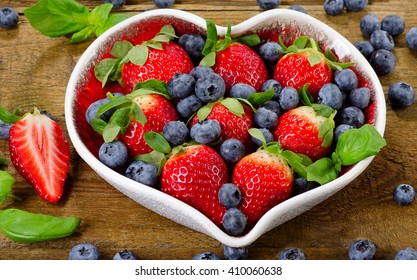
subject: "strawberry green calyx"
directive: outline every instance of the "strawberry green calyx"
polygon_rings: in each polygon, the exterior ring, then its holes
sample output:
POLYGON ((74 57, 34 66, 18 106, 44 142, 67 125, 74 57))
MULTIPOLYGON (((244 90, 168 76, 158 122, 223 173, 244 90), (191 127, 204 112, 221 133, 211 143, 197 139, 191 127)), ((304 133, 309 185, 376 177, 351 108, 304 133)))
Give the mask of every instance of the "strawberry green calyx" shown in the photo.
POLYGON ((249 34, 234 38, 231 37, 231 25, 229 21, 227 21, 227 30, 226 34, 224 38, 219 40, 218 37, 216 25, 212 21, 207 19, 206 21, 207 29, 207 36, 206 43, 202 52, 204 57, 200 64, 206 66, 210 67, 214 65, 216 60, 216 53, 225 50, 228 46, 234 42, 239 42, 249 46, 253 46, 258 45, 261 41, 257 34, 249 34))
POLYGON ((116 81, 123 85, 121 74, 122 67, 125 63, 130 62, 134 64, 143 66, 147 62, 149 49, 150 48, 161 50, 163 49, 163 43, 167 43, 178 37, 176 36, 174 28, 170 25, 166 25, 161 28, 159 33, 152 39, 135 46, 128 41, 121 41, 114 44, 111 52, 112 58, 106 58, 100 61, 94 68, 95 77, 102 82, 102 86, 103 88, 108 81, 116 81))
POLYGON ((356 63, 352 62, 338 62, 336 57, 332 51, 328 50, 324 53, 320 50, 318 43, 314 39, 307 36, 300 36, 294 41, 292 45, 286 47, 283 42, 282 37, 279 37, 279 43, 282 48, 281 52, 286 53, 308 53, 308 60, 311 66, 313 66, 319 63, 324 60, 329 67, 333 70, 339 70, 347 68, 352 66, 356 63))
POLYGON ((7 124, 13 124, 20 120, 23 117, 20 109, 17 109, 12 112, 10 112, 4 108, 2 107, 0 107, 0 120, 7 124))
POLYGON ((135 101, 137 97, 150 94, 158 94, 163 96, 168 99, 172 99, 168 92, 168 88, 165 82, 153 79, 147 81, 138 83, 130 94, 119 96, 114 96, 110 93, 106 94, 110 101, 99 108, 97 115, 99 116, 110 110, 115 110, 107 123, 98 117, 92 119, 92 126, 95 131, 103 135, 104 142, 111 142, 121 133, 123 134, 132 120, 136 120, 143 125, 147 122, 147 119, 143 112, 135 101))

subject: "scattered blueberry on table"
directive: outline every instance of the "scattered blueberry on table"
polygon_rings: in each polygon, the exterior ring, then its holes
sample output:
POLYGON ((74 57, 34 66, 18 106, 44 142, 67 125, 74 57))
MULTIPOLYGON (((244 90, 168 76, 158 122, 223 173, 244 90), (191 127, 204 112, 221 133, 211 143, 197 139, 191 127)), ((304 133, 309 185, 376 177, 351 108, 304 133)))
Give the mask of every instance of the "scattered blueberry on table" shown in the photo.
POLYGON ((8 7, 3 7, 1 8, 0 9, 0 27, 6 29, 10 29, 15 27, 18 25, 19 17, 18 13, 12 8, 8 7))

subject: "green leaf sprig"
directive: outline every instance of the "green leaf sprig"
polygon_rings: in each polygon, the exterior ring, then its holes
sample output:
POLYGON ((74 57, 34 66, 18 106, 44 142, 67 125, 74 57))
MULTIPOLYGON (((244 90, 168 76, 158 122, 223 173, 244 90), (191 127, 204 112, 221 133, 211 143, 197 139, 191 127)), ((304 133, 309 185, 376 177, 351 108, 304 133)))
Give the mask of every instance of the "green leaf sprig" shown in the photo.
MULTIPOLYGON (((75 232, 80 223, 80 218, 76 217, 64 217, 64 218, 53 216, 33 213, 12 208, 0 210, 0 231, 5 235, 12 240, 20 242, 36 242, 50 240, 68 236, 75 232)), ((11 193, 12 187, 15 181, 11 174, 0 169, 0 205, 9 197, 18 200, 22 200, 11 193)))
POLYGON ((92 126, 95 131, 103 135, 104 142, 111 142, 121 133, 123 134, 132 120, 136 120, 143 125, 147 122, 147 119, 135 100, 136 99, 141 96, 151 94, 158 94, 163 96, 168 99, 171 99, 168 90, 167 84, 160 80, 153 79, 143 82, 139 82, 135 87, 131 93, 119 96, 114 96, 110 93, 107 94, 107 98, 109 98, 109 102, 100 106, 97 112, 97 117, 92 119, 92 126), (109 121, 107 122, 98 117, 107 112, 112 110, 112 113, 109 121))
POLYGON ((131 16, 127 14, 110 14, 114 4, 103 4, 96 7, 90 12, 87 7, 74 0, 40 0, 39 2, 24 10, 24 14, 33 28, 42 34, 51 37, 58 37, 72 34, 70 43, 78 43, 86 40, 94 35, 99 36, 108 29, 131 16))
POLYGON ((319 63, 324 60, 329 66, 333 70, 339 70, 347 68, 352 66, 356 63, 352 62, 338 62, 337 58, 331 50, 327 50, 323 53, 320 48, 318 44, 314 39, 307 36, 300 36, 294 40, 293 44, 287 47, 284 45, 281 35, 279 38, 279 43, 282 49, 280 52, 287 53, 309 53, 308 58, 310 65, 313 66, 319 63))
POLYGON ((239 42, 245 44, 249 46, 256 46, 261 42, 260 37, 256 34, 250 34, 232 38, 231 33, 231 25, 229 21, 227 23, 227 30, 226 34, 223 39, 218 39, 217 29, 215 23, 208 19, 206 20, 207 32, 207 37, 205 45, 203 49, 202 53, 204 57, 200 63, 202 65, 212 67, 215 63, 216 57, 216 53, 225 50, 231 43, 235 42, 239 42))
POLYGON ((143 66, 146 62, 148 58, 149 48, 161 50, 163 49, 163 43, 167 43, 173 39, 178 38, 172 25, 165 25, 153 39, 146 41, 141 44, 135 46, 128 41, 124 41, 116 42, 113 46, 111 52, 112 57, 101 60, 94 68, 95 77, 102 82, 102 87, 109 81, 116 81, 123 85, 121 77, 121 72, 123 65, 129 61, 137 65, 143 66))

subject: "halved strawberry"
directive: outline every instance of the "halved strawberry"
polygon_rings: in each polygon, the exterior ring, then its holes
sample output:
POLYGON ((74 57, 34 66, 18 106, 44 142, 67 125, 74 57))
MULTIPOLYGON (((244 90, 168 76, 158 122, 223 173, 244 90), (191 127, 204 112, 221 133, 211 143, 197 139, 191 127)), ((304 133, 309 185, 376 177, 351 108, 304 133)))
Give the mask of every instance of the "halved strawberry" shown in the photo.
POLYGON ((41 198, 48 202, 53 203, 58 202, 63 193, 65 180, 69 171, 70 159, 70 146, 64 135, 63 130, 56 122, 35 108, 33 113, 28 113, 21 119, 14 124, 10 130, 9 145, 11 160, 16 169, 35 189, 41 198))
POLYGON ((213 22, 207 19, 207 38, 205 47, 202 53, 206 56, 201 62, 202 65, 209 66, 224 79, 227 92, 234 85, 238 83, 242 83, 250 85, 255 88, 256 91, 260 91, 263 84, 269 77, 267 69, 262 59, 251 47, 261 42, 257 34, 252 34, 238 38, 231 38, 231 29, 230 24, 224 39, 218 40, 216 27, 213 22))
POLYGON ((279 82, 284 87, 290 86, 300 90, 302 86, 309 84, 308 90, 315 100, 321 87, 328 83, 332 82, 333 76, 333 70, 338 70, 352 66, 354 64, 349 62, 345 63, 338 63, 335 55, 328 50, 324 53, 320 50, 316 41, 306 36, 299 36, 294 42, 292 46, 285 47, 281 40, 281 46, 286 53, 277 63, 274 71, 273 78, 279 82))
POLYGON ((211 147, 204 145, 193 145, 189 146, 176 148, 163 167, 161 178, 161 190, 166 193, 188 204, 201 212, 213 221, 216 225, 221 226, 223 216, 226 210, 220 203, 218 196, 218 191, 221 186, 228 181, 228 172, 225 163, 219 154, 211 147))
POLYGON ((280 153, 280 149, 260 148, 255 152, 246 156, 237 163, 233 172, 232 182, 239 188, 242 194, 242 200, 240 208, 247 218, 247 226, 251 227, 269 210, 283 201, 290 197, 294 179, 293 173, 286 160, 280 153))

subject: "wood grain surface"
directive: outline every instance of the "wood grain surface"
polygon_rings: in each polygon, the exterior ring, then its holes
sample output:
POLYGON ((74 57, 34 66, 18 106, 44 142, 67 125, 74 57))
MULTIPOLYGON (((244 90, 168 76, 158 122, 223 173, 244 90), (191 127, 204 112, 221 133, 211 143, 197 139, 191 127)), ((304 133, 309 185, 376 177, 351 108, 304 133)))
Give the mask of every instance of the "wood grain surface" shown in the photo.
MULTIPOLYGON (((249 259, 276 259, 279 252, 286 247, 293 246, 300 248, 305 252, 308 259, 343 260, 348 258, 347 252, 349 244, 359 238, 369 239, 377 245, 376 259, 393 259, 397 250, 406 247, 417 247, 417 204, 401 207, 394 202, 391 194, 398 183, 407 183, 417 187, 417 104, 403 110, 393 110, 387 100, 387 123, 385 137, 389 144, 376 157, 367 170, 343 190, 304 214, 266 233, 249 247, 249 259)), ((56 206, 42 201, 27 182, 19 175, 11 164, 6 169, 16 178, 13 193, 23 198, 21 202, 8 200, 1 208, 13 207, 39 213, 61 216, 79 216, 82 222, 77 233, 70 237, 58 240, 31 244, 17 243, 0 234, 0 259, 67 259, 70 248, 79 242, 91 242, 101 250, 103 259, 111 259, 116 252, 123 249, 133 250, 143 259, 190 259, 196 254, 203 251, 211 251, 222 254, 223 245, 211 238, 170 221, 133 202, 104 181, 72 149, 71 171, 67 182, 64 197, 56 206)), ((40 34, 31 27, 22 12, 37 1, 2 0, 0 6, 11 6, 20 13, 19 27, 10 30, 0 29, 0 106, 10 110, 18 107, 27 112, 36 106, 53 114, 65 129, 64 100, 66 87, 70 74, 78 59, 93 40, 74 45, 68 44, 68 38, 49 38, 40 34)), ((359 27, 359 21, 366 13, 376 13, 380 19, 389 14, 399 15, 406 21, 406 31, 417 24, 416 10, 417 1, 385 0, 380 1, 370 0, 366 10, 358 12, 345 12, 339 16, 329 16, 324 13, 323 1, 309 0, 283 0, 280 9, 296 3, 303 6, 309 14, 321 20, 338 31, 353 43, 363 39, 359 27)), ((261 12, 255 0, 229 1, 204 1, 178 0, 173 8, 185 10, 224 26, 226 18, 236 24, 261 12)), ((407 48, 404 33, 395 38, 396 47, 393 52, 397 59, 397 67, 391 75, 379 77, 386 95, 391 83, 402 81, 410 84, 417 90, 417 52, 407 48)), ((155 6, 150 0, 129 0, 118 12, 136 14, 155 6)), ((8 141, 0 140, 0 156, 9 159, 8 141)), ((91 1, 81 0, 82 4, 92 8, 103 2, 99 0, 91 1)))

